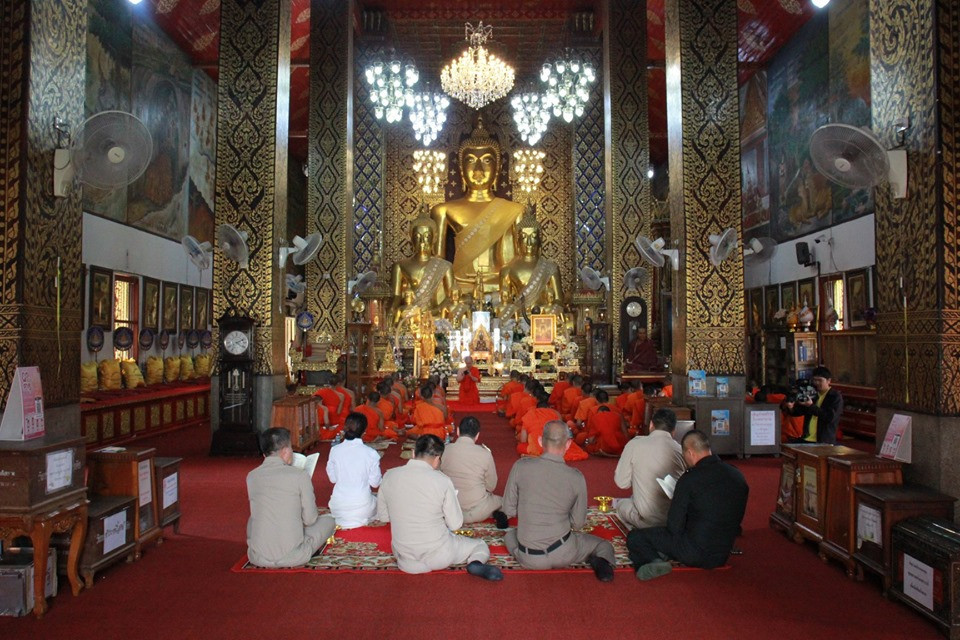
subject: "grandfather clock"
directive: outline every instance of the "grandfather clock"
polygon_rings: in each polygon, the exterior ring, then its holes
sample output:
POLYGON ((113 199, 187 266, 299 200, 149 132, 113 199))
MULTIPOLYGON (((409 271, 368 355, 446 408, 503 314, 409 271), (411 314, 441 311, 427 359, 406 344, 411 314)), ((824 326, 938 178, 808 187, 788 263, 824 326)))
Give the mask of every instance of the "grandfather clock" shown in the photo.
POLYGON ((250 317, 224 315, 218 321, 220 332, 219 357, 219 425, 212 438, 211 455, 255 455, 260 452, 254 419, 254 322, 250 317))

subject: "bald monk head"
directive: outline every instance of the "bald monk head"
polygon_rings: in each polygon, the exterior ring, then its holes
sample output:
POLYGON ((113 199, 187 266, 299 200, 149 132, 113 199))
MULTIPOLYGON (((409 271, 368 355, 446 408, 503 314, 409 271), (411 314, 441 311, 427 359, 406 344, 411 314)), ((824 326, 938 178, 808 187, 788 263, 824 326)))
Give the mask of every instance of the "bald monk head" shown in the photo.
POLYGON ((436 436, 431 434, 425 434, 416 439, 414 449, 414 458, 425 462, 435 469, 439 469, 441 459, 444 449, 444 444, 442 440, 436 436))
POLYGON ((562 457, 571 445, 570 433, 566 423, 559 420, 553 420, 548 422, 544 426, 543 433, 538 439, 544 453, 549 453, 562 457))
POLYGON ((421 398, 425 401, 429 400, 433 397, 434 391, 434 386, 428 383, 421 386, 420 391, 421 398))

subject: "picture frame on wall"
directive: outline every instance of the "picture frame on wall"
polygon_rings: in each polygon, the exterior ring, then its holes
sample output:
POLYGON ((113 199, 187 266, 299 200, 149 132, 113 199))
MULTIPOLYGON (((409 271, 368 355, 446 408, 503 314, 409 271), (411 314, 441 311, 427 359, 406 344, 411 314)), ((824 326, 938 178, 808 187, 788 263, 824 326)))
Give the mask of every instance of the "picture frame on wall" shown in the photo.
POLYGON ((150 330, 156 333, 160 328, 160 281, 149 277, 143 277, 143 294, 142 327, 150 330))
POLYGON ((764 321, 763 288, 757 287, 748 291, 748 302, 747 306, 748 318, 747 317, 748 331, 752 334, 763 330, 764 321))
POLYGON ((869 305, 867 274, 865 269, 848 272, 845 285, 849 323, 849 327, 861 327, 866 326, 867 322, 864 314, 869 305))
POLYGON ((164 281, 161 288, 162 294, 162 329, 166 330, 172 334, 177 332, 178 309, 177 288, 177 284, 164 281))
POLYGON ((196 328, 194 324, 194 287, 187 285, 179 285, 179 327, 180 331, 188 331, 196 328))
POLYGON ((780 290, 781 308, 785 309, 788 313, 797 307, 797 286, 796 282, 790 282, 780 284, 780 290))
POLYGON ((801 309, 805 306, 809 307, 812 311, 816 306, 815 285, 814 278, 810 278, 798 281, 797 300, 797 304, 801 309))
POLYGON ((113 317, 113 311, 112 270, 91 266, 89 272, 89 305, 88 327, 98 326, 108 331, 112 329, 113 317))
POLYGON ((780 308, 779 289, 778 285, 770 285, 765 287, 764 292, 765 313, 764 318, 765 324, 773 327, 776 323, 775 315, 780 308))
POLYGON ((212 314, 209 307, 211 299, 210 290, 203 288, 196 288, 195 293, 195 300, 196 324, 195 328, 201 331, 209 329, 209 320, 212 314))

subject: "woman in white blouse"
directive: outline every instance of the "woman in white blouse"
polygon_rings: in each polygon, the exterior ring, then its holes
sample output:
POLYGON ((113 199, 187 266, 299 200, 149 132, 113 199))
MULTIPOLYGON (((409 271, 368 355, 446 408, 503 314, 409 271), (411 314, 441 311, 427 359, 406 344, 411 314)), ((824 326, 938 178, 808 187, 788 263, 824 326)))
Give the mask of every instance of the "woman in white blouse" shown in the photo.
POLYGON ((375 497, 370 489, 379 487, 381 480, 380 457, 377 451, 363 443, 362 436, 367 427, 367 419, 363 414, 351 412, 344 421, 344 441, 331 448, 326 469, 327 474, 334 487, 329 503, 331 514, 341 528, 348 529, 363 526, 375 518, 377 505, 375 497))

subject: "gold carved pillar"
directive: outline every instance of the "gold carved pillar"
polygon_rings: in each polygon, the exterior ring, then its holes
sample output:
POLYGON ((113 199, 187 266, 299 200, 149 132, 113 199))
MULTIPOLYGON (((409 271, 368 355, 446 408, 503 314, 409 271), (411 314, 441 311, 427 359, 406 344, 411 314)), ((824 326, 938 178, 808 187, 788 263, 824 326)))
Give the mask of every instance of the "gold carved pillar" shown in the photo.
POLYGON ((0 403, 5 403, 16 366, 39 366, 43 384, 48 432, 79 435, 80 428, 77 407, 79 392, 80 336, 82 329, 81 211, 79 182, 74 184, 67 198, 54 198, 51 193, 54 148, 57 141, 53 123, 58 116, 75 131, 84 119, 87 3, 51 2, 44 0, 4 0, 0 5, 0 209, 2 265, 0 279, 0 403), (60 287, 58 300, 58 266, 60 287))
POLYGON ((876 257, 878 316, 877 349, 878 385, 878 443, 895 411, 913 416, 913 463, 908 471, 911 479, 956 495, 960 488, 960 473, 953 458, 960 441, 960 252, 958 244, 957 109, 960 92, 960 9, 954 0, 870 0, 870 22, 872 129, 888 148, 897 145, 896 123, 908 120, 903 142, 908 154, 908 197, 894 201, 886 184, 876 187, 876 257))
MULTIPOLYGON (((278 274, 277 247, 286 230, 290 52, 290 0, 265 0, 258 2, 239 0, 222 0, 218 94, 217 169, 215 211, 217 225, 228 223, 248 233, 249 265, 245 270, 217 250, 214 254, 214 319, 226 314, 250 316, 257 323, 255 375, 260 376, 279 376, 285 373, 284 320, 279 307, 284 290, 278 274)), ((268 400, 257 390, 258 402, 268 400)))
POLYGON ((355 8, 352 0, 316 0, 311 4, 309 148, 309 171, 307 191, 307 232, 319 231, 323 237, 323 243, 317 259, 306 266, 307 293, 306 302, 307 310, 315 316, 316 324, 309 338, 314 340, 319 333, 329 334, 337 342, 341 342, 345 334, 348 268, 353 255, 350 230, 352 218, 353 180, 353 80, 353 15, 355 8))
POLYGON ((691 369, 701 369, 713 374, 743 376, 745 339, 742 253, 736 250, 717 268, 710 263, 708 235, 721 233, 728 226, 741 230, 741 193, 737 66, 738 39, 737 0, 667 0, 665 22, 671 235, 679 244, 681 267, 675 275, 674 295, 673 374, 682 377, 691 369))
MULTIPOLYGON (((652 215, 650 209, 650 187, 647 172, 650 160, 649 149, 646 3, 639 0, 609 0, 604 17, 604 84, 606 168, 607 236, 607 264, 611 266, 611 289, 608 309, 613 329, 613 362, 622 362, 621 343, 619 338, 620 306, 624 293, 623 276, 629 269, 644 264, 634 244, 636 236, 647 232, 652 215)), ((642 294, 647 302, 647 328, 651 327, 651 289, 649 284, 642 294)))

